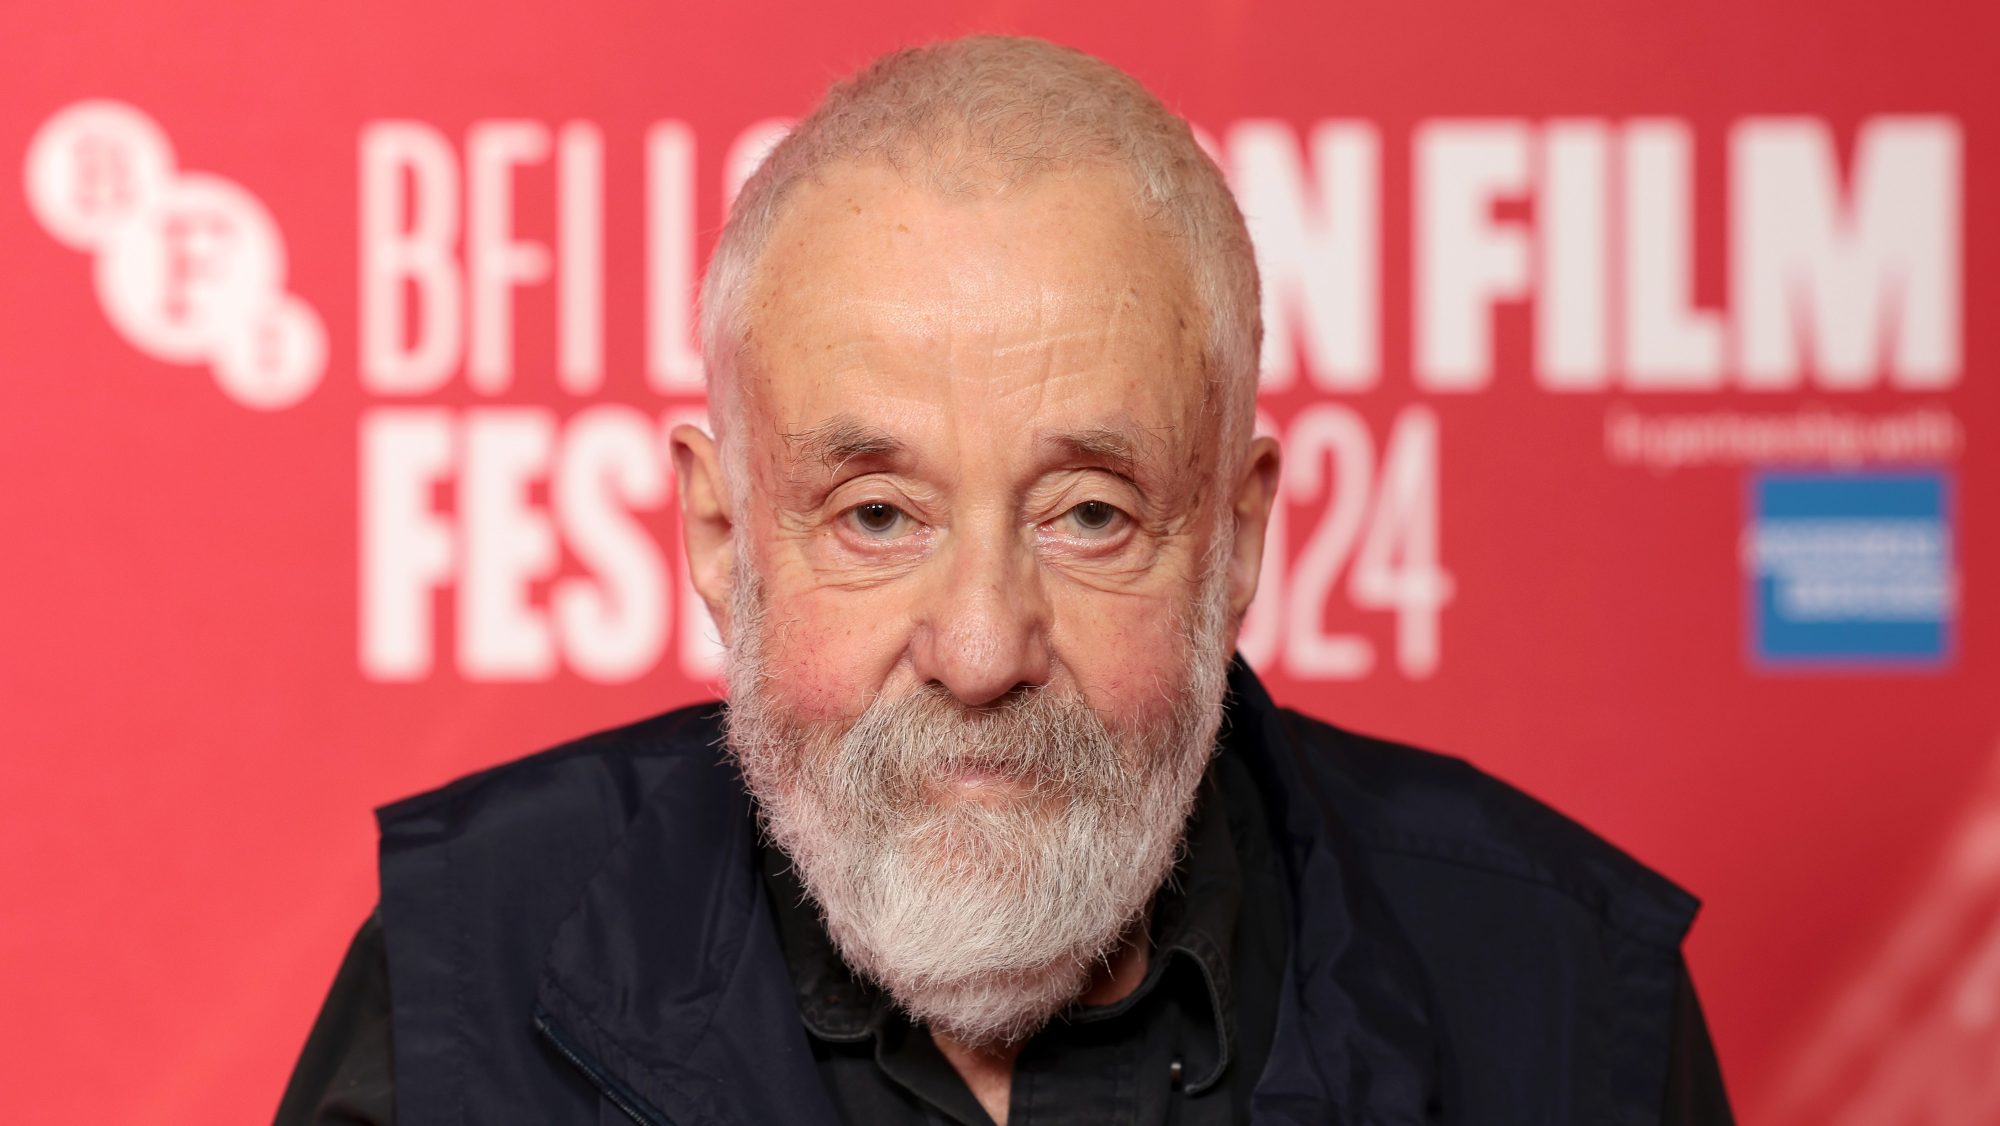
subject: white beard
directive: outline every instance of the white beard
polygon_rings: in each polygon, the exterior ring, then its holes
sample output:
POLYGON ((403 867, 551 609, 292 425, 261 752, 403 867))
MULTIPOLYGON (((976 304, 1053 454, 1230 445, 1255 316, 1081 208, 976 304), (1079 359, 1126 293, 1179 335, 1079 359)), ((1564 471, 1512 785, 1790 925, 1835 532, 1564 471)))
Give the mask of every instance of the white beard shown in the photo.
POLYGON ((965 1044, 989 1045, 1026 1039, 1083 992, 1096 970, 1142 919, 1171 868, 1219 727, 1229 653, 1225 566, 1213 559, 1193 605, 1179 615, 1188 644, 1179 683, 1160 685, 1164 713, 1131 731, 1114 731, 1074 692, 1017 690, 992 709, 967 709, 935 682, 896 698, 878 697, 854 723, 799 723, 765 689, 761 591, 753 568, 738 556, 730 615, 728 740, 771 839, 790 856, 843 957, 917 1019, 965 1044), (940 796, 947 775, 969 766, 1017 783, 1023 792, 992 803, 940 796))

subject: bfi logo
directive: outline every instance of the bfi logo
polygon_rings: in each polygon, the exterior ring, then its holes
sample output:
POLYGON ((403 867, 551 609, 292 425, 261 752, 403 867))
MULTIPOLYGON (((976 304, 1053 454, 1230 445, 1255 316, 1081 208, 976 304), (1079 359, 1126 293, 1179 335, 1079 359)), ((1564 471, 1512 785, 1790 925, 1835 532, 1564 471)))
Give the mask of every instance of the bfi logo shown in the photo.
POLYGON ((48 233, 64 245, 95 255, 94 288, 107 317, 125 340, 148 357, 180 365, 206 364, 222 392, 244 406, 266 411, 290 407, 311 394, 325 376, 327 333, 315 309, 284 289, 287 265, 284 237, 265 206, 241 186, 218 175, 177 169, 172 143, 154 120, 132 106, 103 99, 73 104, 49 118, 31 142, 26 165, 26 191, 32 211, 48 233))

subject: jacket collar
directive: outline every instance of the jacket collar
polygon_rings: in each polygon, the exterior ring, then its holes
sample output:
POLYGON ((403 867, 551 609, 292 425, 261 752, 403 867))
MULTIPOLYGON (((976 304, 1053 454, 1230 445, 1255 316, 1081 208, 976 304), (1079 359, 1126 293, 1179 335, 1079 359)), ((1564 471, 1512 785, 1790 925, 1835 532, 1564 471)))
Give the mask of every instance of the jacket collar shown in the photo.
POLYGON ((1223 738, 1258 778, 1268 818, 1292 890, 1293 932, 1270 1057, 1253 1095, 1252 1116, 1256 1123, 1350 1122, 1399 1126, 1429 1122, 1437 1115, 1438 1046, 1419 960, 1366 875, 1354 840, 1334 815, 1335 796, 1323 791, 1323 773, 1306 768, 1303 747, 1286 732, 1284 716, 1240 656, 1232 661, 1223 738))
MULTIPOLYGON (((819 1080, 758 868, 753 815, 736 770, 707 747, 696 747, 657 786, 552 943, 538 991, 536 1021, 553 1044, 635 1119, 684 1126, 781 1122, 829 1126, 838 1120, 819 1080)), ((1378 898, 1360 878, 1354 848, 1282 726, 1281 714, 1241 659, 1232 663, 1223 736, 1256 776, 1293 894, 1293 935, 1270 1056, 1253 1098, 1253 1120, 1262 1123, 1316 1122, 1421 1123, 1436 1085, 1436 1052, 1418 964, 1378 898)))
POLYGON ((552 942, 537 993, 536 1025, 612 1100, 638 1121, 683 1126, 785 1122, 817 1126, 837 1123, 798 1020, 795 998, 777 945, 776 930, 755 871, 754 822, 739 776, 715 747, 719 739, 696 745, 662 779, 552 942))

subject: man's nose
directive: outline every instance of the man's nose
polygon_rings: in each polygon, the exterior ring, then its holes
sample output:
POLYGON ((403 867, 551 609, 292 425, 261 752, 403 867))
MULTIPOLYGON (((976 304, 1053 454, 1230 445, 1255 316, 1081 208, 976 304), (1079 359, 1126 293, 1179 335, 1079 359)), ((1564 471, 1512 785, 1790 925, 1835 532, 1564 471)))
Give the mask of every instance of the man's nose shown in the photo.
POLYGON ((1051 659, 1048 646, 1049 608, 1032 548, 1019 540, 1018 535, 954 532, 948 534, 937 566, 926 582, 924 600, 912 641, 912 656, 918 676, 942 684, 964 705, 977 707, 993 702, 1020 685, 1040 686, 1049 679, 1051 659))

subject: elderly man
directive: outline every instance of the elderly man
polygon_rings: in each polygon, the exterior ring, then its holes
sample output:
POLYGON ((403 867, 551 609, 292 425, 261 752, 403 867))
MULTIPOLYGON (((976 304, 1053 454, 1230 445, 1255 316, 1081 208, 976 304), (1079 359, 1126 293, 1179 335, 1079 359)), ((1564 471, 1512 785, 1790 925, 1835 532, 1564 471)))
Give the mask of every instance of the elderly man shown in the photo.
POLYGON ((891 55, 835 89, 774 151, 741 195, 705 277, 702 326, 716 435, 684 427, 673 436, 690 573, 727 641, 729 705, 690 708, 498 768, 382 810, 382 901, 352 949, 288 1091, 281 1121, 760 1123, 1627 1123, 1727 1121, 1729 1110, 1678 947, 1696 906, 1688 896, 1567 820, 1457 761, 1350 735, 1275 706, 1230 650, 1256 584, 1280 455, 1252 430, 1260 309, 1252 248, 1225 184, 1181 121, 1115 68, 1037 40, 974 38, 891 55))

